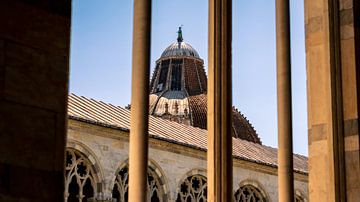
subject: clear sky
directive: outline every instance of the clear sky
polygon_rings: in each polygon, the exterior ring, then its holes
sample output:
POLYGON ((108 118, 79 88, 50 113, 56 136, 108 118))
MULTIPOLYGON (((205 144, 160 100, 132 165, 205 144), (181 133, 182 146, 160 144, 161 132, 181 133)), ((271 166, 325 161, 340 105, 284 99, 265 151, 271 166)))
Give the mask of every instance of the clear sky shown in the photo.
MULTIPOLYGON (((120 106, 125 106, 130 103, 131 91, 131 60, 132 42, 133 0, 74 0, 73 6, 70 69, 70 92, 80 95, 100 100, 120 106)), ((245 115, 255 128, 265 145, 277 147, 276 65, 275 26, 275 0, 233 0, 233 104, 245 115)), ((183 25, 183 36, 185 41, 191 44, 205 61, 205 69, 207 69, 207 36, 208 0, 153 0, 151 63, 151 73, 155 65, 155 62, 166 47, 176 40, 178 26, 183 25)), ((307 155, 307 118, 304 25, 304 9, 303 0, 291 0, 292 42, 293 121, 294 141, 294 152, 307 155)))

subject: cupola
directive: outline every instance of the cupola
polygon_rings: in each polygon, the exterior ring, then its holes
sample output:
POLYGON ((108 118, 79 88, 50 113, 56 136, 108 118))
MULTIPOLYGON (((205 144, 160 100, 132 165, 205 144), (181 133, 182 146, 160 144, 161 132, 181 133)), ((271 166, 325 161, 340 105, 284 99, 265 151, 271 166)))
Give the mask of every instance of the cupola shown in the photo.
MULTIPOLYGON (((165 49, 157 61, 150 83, 150 100, 149 113, 154 116, 160 117, 172 121, 205 129, 207 128, 207 76, 204 67, 204 62, 200 57, 197 51, 189 44, 184 42, 182 28, 179 27, 177 40, 165 49)), ((239 138, 261 144, 261 142, 254 129, 247 119, 237 110, 233 108, 233 136, 239 138)))

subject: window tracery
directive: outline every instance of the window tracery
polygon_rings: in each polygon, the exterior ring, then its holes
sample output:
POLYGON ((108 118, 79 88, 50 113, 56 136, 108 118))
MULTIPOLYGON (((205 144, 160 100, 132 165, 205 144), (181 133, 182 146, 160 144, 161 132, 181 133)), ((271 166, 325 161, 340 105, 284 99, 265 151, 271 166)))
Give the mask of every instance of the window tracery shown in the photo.
MULTIPOLYGON (((124 166, 116 175, 116 176, 113 189, 113 198, 117 199, 118 202, 128 202, 128 195, 129 171, 128 166, 124 166)), ((156 173, 150 169, 148 169, 148 173, 147 182, 148 182, 147 187, 148 200, 146 201, 155 202, 162 202, 164 201, 163 196, 164 196, 164 192, 158 177, 156 173)))
POLYGON ((84 202, 88 199, 94 196, 96 189, 96 182, 94 177, 95 172, 92 168, 92 164, 84 155, 77 151, 72 149, 67 149, 66 154, 66 161, 65 184, 65 190, 64 194, 65 196, 65 202, 84 202))
POLYGON ((242 186, 236 191, 234 195, 235 199, 234 201, 237 202, 267 202, 267 201, 266 197, 262 194, 260 190, 254 186, 250 185, 246 185, 242 186))
POLYGON ((177 197, 176 202, 206 202, 207 200, 207 181, 205 177, 201 175, 194 175, 187 177, 184 181, 180 186, 180 190, 177 197))

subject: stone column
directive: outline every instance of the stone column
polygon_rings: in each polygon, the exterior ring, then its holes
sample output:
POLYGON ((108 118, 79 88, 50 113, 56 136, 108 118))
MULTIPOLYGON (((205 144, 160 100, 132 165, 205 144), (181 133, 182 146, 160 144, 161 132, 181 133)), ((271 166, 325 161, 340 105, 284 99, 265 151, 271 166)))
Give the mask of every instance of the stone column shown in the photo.
POLYGON ((359 40, 360 36, 359 24, 360 4, 358 0, 335 0, 321 1, 305 0, 305 18, 307 69, 309 144, 309 201, 358 201, 360 197, 360 192, 359 123, 359 118, 360 60, 359 40))
POLYGON ((342 165, 343 170, 341 170, 344 184, 340 185, 348 202, 358 201, 360 198, 360 151, 359 146, 360 142, 359 133, 360 83, 360 1, 356 0, 350 1, 344 0, 340 0, 339 7, 340 44, 341 60, 342 102, 343 116, 341 122, 343 122, 343 151, 341 151, 343 159, 342 165))
POLYGON ((294 201, 293 165, 292 138, 292 128, 291 83, 290 35, 289 0, 276 0, 276 30, 277 64, 277 89, 278 111, 278 184, 279 202, 287 202, 294 201))
POLYGON ((53 1, 49 0, 35 1, 11 0, 0 0, 0 7, 0 201, 25 201, 32 202, 41 201, 64 202, 64 162, 66 134, 69 67, 71 1, 67 0, 53 1))
POLYGON ((231 0, 209 0, 209 67, 208 71, 209 75, 208 84, 208 150, 207 155, 208 159, 208 201, 212 202, 229 201, 233 201, 232 176, 232 138, 231 134, 232 122, 232 82, 231 59, 232 21, 232 4, 231 0))
POLYGON ((132 65, 132 89, 131 112, 130 146, 129 157, 129 201, 136 202, 146 201, 147 193, 147 174, 148 152, 148 116, 149 94, 149 81, 150 59, 150 43, 151 21, 151 0, 135 0, 134 3, 133 42, 132 65))

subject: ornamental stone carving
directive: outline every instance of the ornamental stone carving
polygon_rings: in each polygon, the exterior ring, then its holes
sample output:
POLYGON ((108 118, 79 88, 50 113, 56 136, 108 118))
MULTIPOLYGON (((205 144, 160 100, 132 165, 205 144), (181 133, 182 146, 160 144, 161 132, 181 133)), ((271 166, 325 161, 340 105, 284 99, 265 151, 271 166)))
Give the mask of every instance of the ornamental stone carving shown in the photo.
POLYGON ((65 202, 79 202, 86 201, 95 195, 97 182, 94 176, 94 171, 91 163, 83 154, 76 150, 72 149, 67 149, 66 154, 66 161, 65 184, 65 190, 64 192, 65 202))
POLYGON ((206 202, 207 200, 207 181, 205 177, 201 175, 194 175, 187 177, 180 186, 180 188, 179 192, 177 196, 176 202, 206 202))

